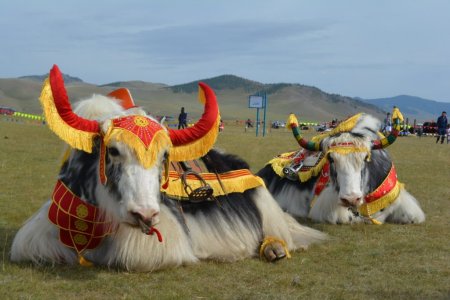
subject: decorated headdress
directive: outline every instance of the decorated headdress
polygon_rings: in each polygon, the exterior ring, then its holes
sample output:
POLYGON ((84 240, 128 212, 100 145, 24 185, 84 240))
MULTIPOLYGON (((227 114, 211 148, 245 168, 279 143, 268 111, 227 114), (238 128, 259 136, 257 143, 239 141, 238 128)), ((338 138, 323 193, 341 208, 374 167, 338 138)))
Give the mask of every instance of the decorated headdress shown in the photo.
MULTIPOLYGON (((346 132, 351 132, 362 116, 364 114, 360 113, 349 118, 342 122, 336 127, 329 132, 315 136, 310 140, 305 139, 302 135, 299 126, 298 120, 294 114, 289 115, 287 123, 287 127, 291 129, 295 138, 301 147, 306 149, 310 151, 322 151, 322 146, 321 142, 325 137, 333 136, 339 133, 346 132)), ((377 139, 372 142, 372 149, 380 149, 385 148, 394 143, 401 129, 400 126, 400 122, 403 121, 403 117, 401 113, 398 108, 395 108, 393 112, 393 121, 394 125, 392 130, 387 137, 382 136, 381 139, 377 139)))
MULTIPOLYGON (((146 169, 154 165, 160 149, 166 148, 170 149, 170 156, 172 160, 181 161, 194 159, 206 154, 214 144, 218 134, 218 126, 220 119, 217 101, 212 89, 204 83, 199 83, 199 97, 201 102, 205 104, 205 109, 201 118, 194 126, 184 129, 167 131, 162 125, 152 119, 142 115, 131 115, 123 116, 109 120, 106 132, 98 121, 83 118, 75 114, 72 110, 64 84, 63 77, 58 67, 54 65, 50 72, 49 77, 44 83, 40 99, 49 128, 73 148, 92 153, 93 142, 96 137, 101 137, 103 145, 107 145, 113 140, 120 141, 128 145, 134 150, 139 161, 146 169)), ((113 92, 110 96, 120 99, 125 110, 135 106, 130 94, 124 96, 125 91, 113 92), (127 96, 128 100, 123 101, 127 96)))

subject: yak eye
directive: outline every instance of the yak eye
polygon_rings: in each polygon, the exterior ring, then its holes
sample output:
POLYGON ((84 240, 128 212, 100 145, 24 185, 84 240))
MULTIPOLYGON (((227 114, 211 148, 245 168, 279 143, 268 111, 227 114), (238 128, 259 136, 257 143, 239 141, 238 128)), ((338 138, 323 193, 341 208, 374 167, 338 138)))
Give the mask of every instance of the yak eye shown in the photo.
POLYGON ((333 164, 334 160, 331 156, 330 154, 328 157, 328 160, 331 164, 332 162, 333 164))
POLYGON ((112 156, 119 156, 120 154, 118 149, 114 147, 109 147, 108 149, 108 153, 112 156))

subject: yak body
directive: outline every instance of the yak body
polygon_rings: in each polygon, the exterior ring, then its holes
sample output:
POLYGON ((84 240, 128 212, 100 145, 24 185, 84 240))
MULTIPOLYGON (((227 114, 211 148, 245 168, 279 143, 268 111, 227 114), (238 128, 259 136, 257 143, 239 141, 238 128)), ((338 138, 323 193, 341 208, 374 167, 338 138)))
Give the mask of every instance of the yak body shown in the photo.
POLYGON ((329 179, 327 184, 320 194, 316 196, 315 189, 321 174, 317 174, 305 182, 291 180, 278 175, 269 164, 259 171, 258 175, 264 179, 266 186, 283 209, 295 217, 309 218, 318 222, 326 222, 334 224, 344 224, 375 220, 382 223, 386 222, 403 224, 410 223, 420 223, 425 220, 425 216, 416 199, 408 192, 403 187, 394 202, 385 208, 366 218, 355 212, 357 208, 364 204, 364 197, 382 184, 391 169, 392 161, 385 149, 371 149, 372 141, 378 138, 377 133, 379 126, 379 121, 369 115, 363 115, 355 126, 350 132, 341 132, 324 138, 321 142, 322 152, 326 153, 326 158, 329 162, 329 179), (332 152, 333 145, 350 145, 356 149, 354 152, 346 153, 332 152))
MULTIPOLYGON (((98 207, 105 217, 113 220, 117 227, 114 233, 106 236, 97 248, 83 251, 82 256, 95 264, 122 268, 135 271, 150 271, 192 263, 205 259, 221 261, 234 261, 259 255, 259 247, 265 237, 274 236, 286 242, 287 249, 294 250, 306 247, 313 242, 323 240, 325 235, 315 230, 300 225, 290 216, 283 212, 266 188, 262 186, 248 190, 243 193, 235 193, 217 197, 217 201, 208 201, 197 203, 172 199, 160 190, 164 160, 167 150, 158 155, 158 162, 150 169, 144 170, 135 159, 131 150, 121 142, 113 143, 106 156, 106 173, 108 180, 105 186, 99 182, 99 141, 96 140, 92 153, 71 149, 68 159, 64 162, 58 177, 71 191, 85 201, 98 207), (136 215, 143 216, 162 234, 163 241, 159 242, 155 235, 145 235, 132 217, 136 215)), ((76 251, 62 244, 59 238, 59 228, 49 221, 48 214, 51 199, 33 216, 28 220, 18 232, 13 242, 11 254, 12 261, 31 261, 35 263, 59 263, 76 264, 79 258, 76 251)), ((125 110, 113 101, 100 96, 80 102, 75 112, 85 118, 103 120, 120 115, 136 114, 136 111, 125 110)), ((236 169, 248 168, 247 164, 236 156, 227 155, 211 150, 203 161, 210 171, 221 173, 236 169)), ((146 115, 142 110, 139 114, 146 115)))

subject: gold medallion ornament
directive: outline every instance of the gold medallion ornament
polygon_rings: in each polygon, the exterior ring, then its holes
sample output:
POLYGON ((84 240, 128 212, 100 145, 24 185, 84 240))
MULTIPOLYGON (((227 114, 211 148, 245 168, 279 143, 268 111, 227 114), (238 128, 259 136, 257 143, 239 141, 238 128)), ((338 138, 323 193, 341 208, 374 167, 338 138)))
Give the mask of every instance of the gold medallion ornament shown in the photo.
POLYGON ((87 239, 85 235, 80 234, 76 234, 73 238, 74 242, 79 245, 83 245, 87 244, 87 239))
POLYGON ((140 127, 145 127, 149 124, 149 120, 147 118, 140 116, 135 116, 134 119, 134 124, 140 127))
POLYGON ((76 211, 76 215, 81 218, 86 218, 88 215, 88 210, 86 206, 82 204, 81 204, 77 206, 76 211))
POLYGON ((75 224, 75 228, 80 231, 85 231, 89 228, 88 227, 87 223, 81 220, 76 220, 74 224, 75 224))

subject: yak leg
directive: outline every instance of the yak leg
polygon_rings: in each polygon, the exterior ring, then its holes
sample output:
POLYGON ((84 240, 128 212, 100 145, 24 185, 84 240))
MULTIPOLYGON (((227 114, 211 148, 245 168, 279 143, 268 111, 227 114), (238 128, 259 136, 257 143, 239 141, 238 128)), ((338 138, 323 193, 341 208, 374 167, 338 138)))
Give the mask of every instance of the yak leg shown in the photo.
POLYGON ((293 218, 288 214, 283 212, 280 207, 271 195, 267 189, 260 187, 255 190, 254 201, 260 212, 263 226, 263 234, 265 238, 272 237, 278 241, 271 244, 268 248, 263 250, 265 257, 270 261, 283 258, 289 255, 287 251, 302 249, 306 249, 310 244, 322 241, 328 237, 324 234, 314 229, 301 225, 293 218))
POLYGON ((285 249, 281 242, 277 241, 272 241, 271 243, 267 244, 267 246, 262 250, 264 256, 267 261, 272 262, 285 258, 288 254, 285 249))

